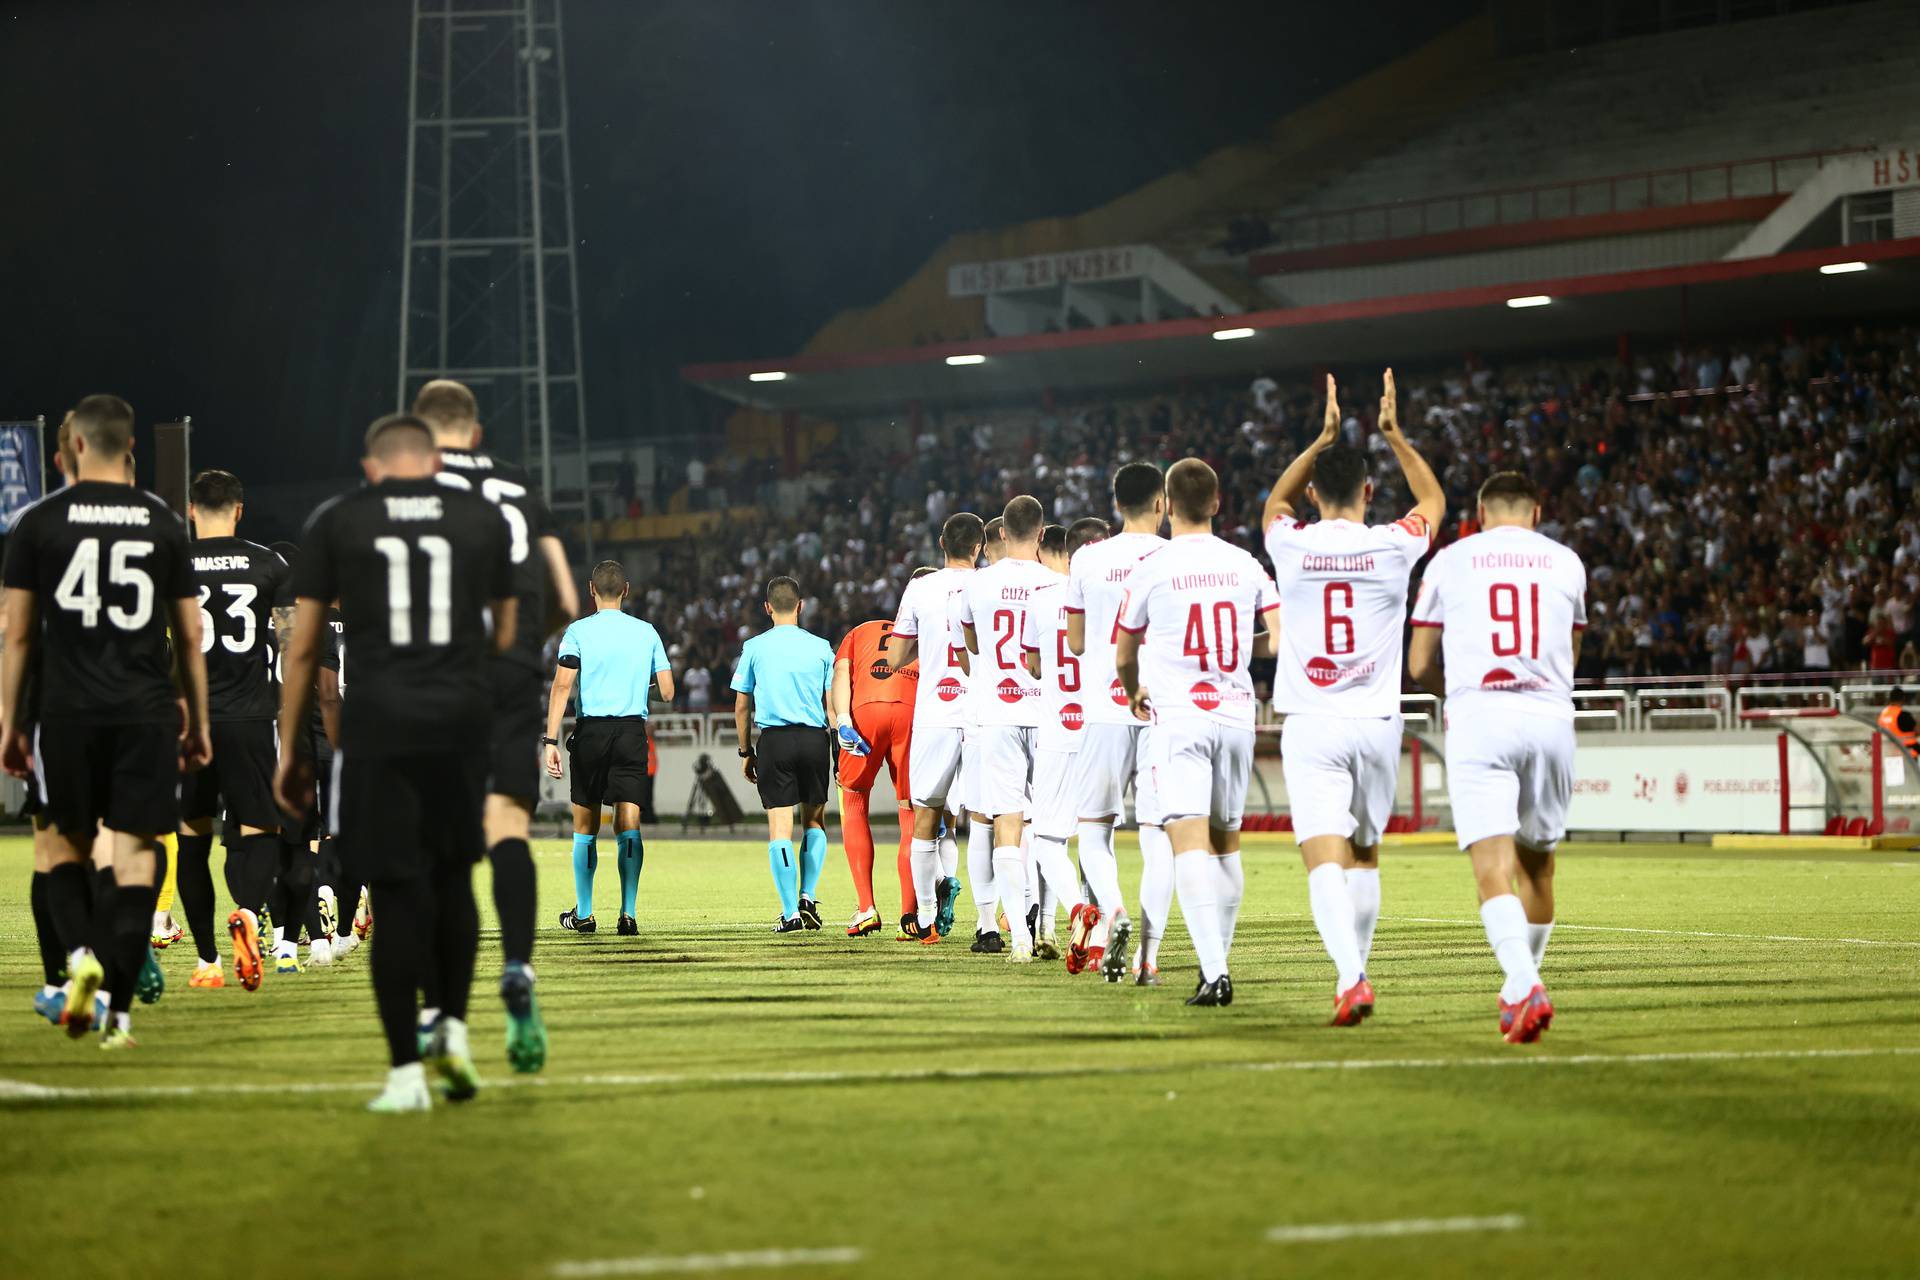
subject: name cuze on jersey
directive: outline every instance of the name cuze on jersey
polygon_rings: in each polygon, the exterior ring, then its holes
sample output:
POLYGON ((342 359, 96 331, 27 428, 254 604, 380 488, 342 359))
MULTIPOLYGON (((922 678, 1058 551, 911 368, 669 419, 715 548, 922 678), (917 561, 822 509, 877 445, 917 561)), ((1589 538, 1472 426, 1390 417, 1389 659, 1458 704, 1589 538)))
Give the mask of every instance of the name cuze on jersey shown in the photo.
POLYGON ((1273 705, 1281 714, 1310 713, 1354 717, 1384 717, 1398 714, 1409 575, 1431 543, 1431 530, 1417 513, 1388 525, 1372 526, 1336 519, 1307 524, 1285 516, 1270 525, 1265 541, 1281 603, 1281 629, 1273 705))
POLYGON ((192 568, 197 582, 208 683, 210 718, 219 722, 272 719, 278 710, 272 667, 276 656, 271 620, 273 606, 291 604, 290 571, 285 561, 271 549, 237 537, 199 539, 191 545, 192 568))
POLYGON ((1084 653, 1079 657, 1087 695, 1084 701, 1088 721, 1094 723, 1135 724, 1115 670, 1114 648, 1117 637, 1116 625, 1130 576, 1141 562, 1165 547, 1167 541, 1154 534, 1122 533, 1081 548, 1072 558, 1064 607, 1067 612, 1084 614, 1084 653))
POLYGON ((1026 614, 1035 590, 1059 578, 1036 561, 1007 558, 970 574, 959 596, 957 617, 963 626, 973 626, 978 652, 972 656, 976 694, 974 711, 979 724, 1039 727, 1042 715, 1041 686, 1024 667, 1022 641, 1026 614))
POLYGON ((1448 704, 1458 699, 1497 698, 1496 705, 1567 720, 1572 720, 1573 632, 1585 626, 1586 570, 1576 552, 1528 528, 1502 525, 1463 539, 1440 551, 1428 565, 1414 609, 1414 627, 1440 627, 1448 704))
POLYGON ((167 602, 197 595, 184 523, 158 497, 126 485, 81 480, 48 496, 19 514, 8 538, 4 566, 4 586, 33 592, 43 641, 39 647, 40 715, 43 719, 87 723, 178 723, 167 602))
POLYGON ((1255 719, 1254 692, 1249 668, 1257 615, 1278 607, 1277 592, 1266 572, 1250 554, 1207 533, 1178 536, 1133 572, 1119 619, 1120 628, 1141 636, 1141 683, 1147 690, 1156 722, 1197 717, 1240 728, 1252 728, 1255 719))
POLYGON ((424 479, 390 480, 349 493, 322 506, 309 523, 295 577, 296 596, 323 602, 338 598, 343 622, 342 645, 353 650, 353 696, 342 700, 342 747, 374 754, 481 750, 486 742, 492 700, 485 662, 491 653, 489 605, 514 595, 508 524, 496 508, 480 496, 424 479))
POLYGON ((964 641, 954 617, 961 585, 975 571, 948 566, 910 581, 903 593, 891 634, 916 640, 918 675, 913 724, 917 727, 963 727, 966 723, 967 684, 965 672, 959 667, 959 653, 964 641))

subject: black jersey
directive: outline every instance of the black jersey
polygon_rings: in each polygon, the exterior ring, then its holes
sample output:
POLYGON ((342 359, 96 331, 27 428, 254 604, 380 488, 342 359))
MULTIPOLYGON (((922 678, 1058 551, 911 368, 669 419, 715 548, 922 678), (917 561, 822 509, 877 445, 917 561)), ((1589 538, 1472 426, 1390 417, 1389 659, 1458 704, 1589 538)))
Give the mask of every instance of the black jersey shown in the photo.
POLYGON ((353 655, 352 693, 343 704, 342 749, 374 754, 486 750, 491 701, 486 658, 490 654, 489 605, 513 595, 509 526, 496 508, 481 497, 426 480, 390 480, 349 493, 320 507, 308 525, 295 578, 295 594, 302 599, 339 602, 344 626, 341 642, 353 655))
POLYGON ((269 548, 232 536, 202 539, 190 545, 201 613, 202 645, 208 676, 210 718, 217 722, 271 719, 278 713, 273 674, 276 655, 271 612, 274 606, 290 604, 290 571, 284 560, 269 548))
POLYGON ((175 723, 178 715, 169 640, 170 602, 197 595, 184 523, 158 497, 127 485, 82 480, 50 495, 19 515, 7 541, 4 569, 4 586, 34 592, 41 633, 40 712, 41 719, 88 723, 175 723))
POLYGON ((544 672, 543 655, 552 590, 549 567, 536 546, 540 537, 557 536, 557 528, 546 504, 525 469, 505 463, 487 454, 470 450, 444 448, 440 450, 443 466, 436 479, 452 487, 470 489, 498 506, 509 527, 515 596, 519 600, 518 623, 514 644, 503 657, 544 672))

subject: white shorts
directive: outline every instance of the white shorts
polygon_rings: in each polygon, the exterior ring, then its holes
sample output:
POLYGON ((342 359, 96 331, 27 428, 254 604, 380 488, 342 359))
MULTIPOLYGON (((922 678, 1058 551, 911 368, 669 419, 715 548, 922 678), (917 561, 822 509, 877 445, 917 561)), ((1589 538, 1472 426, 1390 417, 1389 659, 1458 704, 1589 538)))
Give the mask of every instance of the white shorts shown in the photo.
POLYGON ((967 801, 973 810, 991 818, 1012 814, 1026 814, 1031 798, 1031 782, 1034 759, 1035 730, 1029 726, 987 725, 969 734, 969 756, 974 775, 967 801))
POLYGON ((1206 818, 1213 829, 1235 831, 1241 826, 1251 773, 1254 738, 1253 729, 1232 727, 1210 720, 1186 718, 1156 723, 1143 748, 1146 765, 1142 772, 1157 795, 1163 824, 1194 818, 1206 818))
POLYGON ((1575 732, 1572 722, 1524 712, 1490 709, 1478 700, 1470 715, 1450 717, 1445 736, 1445 765, 1457 839, 1461 849, 1488 838, 1512 834, 1522 845, 1549 852, 1563 837, 1574 777, 1575 732))
POLYGON ((1377 845, 1395 804, 1403 724, 1398 716, 1362 719, 1296 713, 1286 716, 1281 737, 1282 765, 1296 840, 1330 835, 1350 840, 1357 848, 1377 845))
POLYGON ((908 775, 911 791, 910 802, 917 808, 946 809, 957 784, 963 758, 961 729, 957 727, 929 727, 913 732, 910 741, 908 775))
POLYGON ((1158 826, 1164 824, 1165 812, 1159 798, 1159 792, 1148 765, 1152 742, 1156 731, 1153 726, 1143 724, 1138 733, 1134 761, 1133 788, 1134 818, 1137 826, 1158 826))
POLYGON ((1087 819, 1117 818, 1124 814, 1124 790, 1139 766, 1138 746, 1145 724, 1089 723, 1084 727, 1080 746, 1073 758, 1070 783, 1079 817, 1087 819))
POLYGON ((1065 841, 1074 837, 1080 815, 1072 785, 1077 752, 1042 749, 1035 753, 1032 778, 1032 814, 1033 834, 1065 841))

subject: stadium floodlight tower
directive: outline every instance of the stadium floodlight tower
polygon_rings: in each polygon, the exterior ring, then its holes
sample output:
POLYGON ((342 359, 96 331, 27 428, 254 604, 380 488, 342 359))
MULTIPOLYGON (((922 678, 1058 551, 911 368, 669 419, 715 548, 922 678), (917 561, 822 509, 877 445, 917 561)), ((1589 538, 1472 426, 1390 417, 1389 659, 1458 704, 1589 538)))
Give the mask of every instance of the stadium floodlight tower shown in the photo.
POLYGON ((479 400, 489 450, 520 461, 537 477, 556 511, 587 521, 586 431, 580 363, 580 330, 560 0, 413 0, 398 399, 404 409, 424 381, 452 377, 470 385, 479 400))

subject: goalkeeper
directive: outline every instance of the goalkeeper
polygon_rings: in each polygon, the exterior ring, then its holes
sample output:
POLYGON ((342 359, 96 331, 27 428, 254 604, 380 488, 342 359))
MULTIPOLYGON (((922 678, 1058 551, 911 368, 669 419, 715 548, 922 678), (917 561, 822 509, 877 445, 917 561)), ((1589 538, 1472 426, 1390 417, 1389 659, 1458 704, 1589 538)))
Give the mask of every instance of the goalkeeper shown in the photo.
POLYGON ((847 634, 836 651, 830 697, 840 747, 837 775, 841 798, 842 836, 858 902, 846 934, 852 938, 875 933, 882 927, 873 892, 874 844, 869 821, 869 794, 883 763, 887 766, 895 793, 900 825, 897 865, 904 917, 917 910, 910 859, 912 826, 906 770, 918 676, 917 661, 896 670, 888 664, 886 655, 892 619, 864 622, 847 634))

